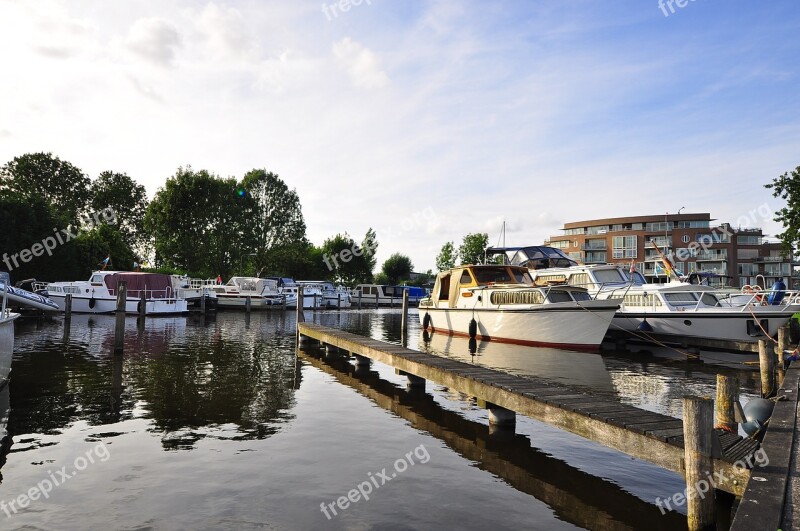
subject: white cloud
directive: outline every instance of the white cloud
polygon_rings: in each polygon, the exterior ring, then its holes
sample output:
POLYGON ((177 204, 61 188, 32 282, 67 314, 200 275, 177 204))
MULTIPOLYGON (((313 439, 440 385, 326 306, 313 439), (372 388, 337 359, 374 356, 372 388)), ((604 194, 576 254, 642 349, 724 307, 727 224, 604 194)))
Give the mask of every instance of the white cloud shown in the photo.
POLYGON ((160 18, 142 18, 135 21, 125 38, 124 45, 127 49, 157 65, 166 66, 173 64, 177 50, 182 46, 182 39, 176 28, 172 23, 160 18))
POLYGON ((356 87, 368 89, 381 88, 389 84, 389 78, 380 66, 380 61, 376 54, 359 43, 354 41, 348 36, 333 44, 333 52, 338 64, 349 73, 352 82, 356 87))

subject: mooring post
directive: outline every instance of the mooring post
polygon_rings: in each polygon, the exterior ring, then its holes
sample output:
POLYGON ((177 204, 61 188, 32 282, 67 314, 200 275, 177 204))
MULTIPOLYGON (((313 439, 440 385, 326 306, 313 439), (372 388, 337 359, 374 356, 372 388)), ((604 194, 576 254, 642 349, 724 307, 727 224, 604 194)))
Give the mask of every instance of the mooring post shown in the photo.
POLYGON ((125 317, 127 298, 127 282, 123 280, 119 280, 117 288, 117 302, 116 313, 115 334, 114 353, 122 353, 124 349, 124 339, 125 317))
POLYGON ((768 347, 766 340, 759 340, 759 352, 760 372, 762 393, 762 397, 769 398, 774 393, 776 386, 775 377, 775 357, 774 353, 770 353, 768 347))
POLYGON ((401 332, 401 342, 404 347, 407 345, 407 332, 408 310, 408 290, 404 289, 403 293, 402 304, 401 332))
POLYGON ((739 381, 738 378, 717 374, 716 414, 716 419, 715 428, 723 428, 736 434, 737 424, 735 412, 735 404, 738 400, 739 381))
POLYGON ((685 474, 687 489, 687 522, 689 531, 698 531, 716 528, 716 518, 715 495, 713 483, 713 461, 712 456, 713 438, 713 401, 708 397, 685 396, 683 402, 684 441, 685 453, 685 474))
POLYGON ((361 310, 362 298, 362 293, 361 289, 359 289, 358 294, 358 309, 361 310))
POLYGON ((337 309, 341 309, 341 293, 337 293, 337 309))
POLYGON ((303 309, 304 287, 301 285, 298 287, 296 309, 296 330, 297 328, 296 337, 297 343, 298 345, 306 343, 306 338, 300 334, 300 329, 299 324, 305 321, 303 309))
POLYGON ((65 316, 65 320, 68 321, 71 319, 72 307, 72 295, 73 294, 69 293, 65 295, 65 311, 64 309, 65 316))
POLYGON ((376 291, 375 298, 375 308, 377 309, 379 306, 379 295, 376 291))
POLYGON ((784 355, 784 351, 789 348, 788 342, 789 332, 788 325, 783 325, 778 330, 778 342, 775 349, 776 357, 775 361, 776 365, 776 387, 780 387, 782 385, 785 374, 784 355))
POLYGON ((139 313, 139 317, 143 319, 146 317, 146 307, 147 301, 146 290, 141 290, 140 294, 139 313))
POLYGON ((247 295, 245 299, 245 307, 246 313, 248 313, 249 314, 251 310, 251 296, 249 295, 247 295))

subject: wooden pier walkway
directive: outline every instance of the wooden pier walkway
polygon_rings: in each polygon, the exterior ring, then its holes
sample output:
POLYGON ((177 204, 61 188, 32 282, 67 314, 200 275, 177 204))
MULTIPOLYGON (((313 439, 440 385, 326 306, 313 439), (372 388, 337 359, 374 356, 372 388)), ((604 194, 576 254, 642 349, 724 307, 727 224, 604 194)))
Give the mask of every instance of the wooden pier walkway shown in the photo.
MULTIPOLYGON (((412 383, 420 384, 428 380, 477 398, 489 409, 490 421, 508 420, 508 413, 514 412, 548 424, 680 474, 684 473, 683 421, 678 419, 584 393, 539 378, 515 376, 506 373, 412 350, 396 345, 311 323, 298 323, 298 332, 301 338, 310 338, 353 354, 389 365, 408 377, 412 383)), ((740 459, 754 455, 759 443, 715 429, 713 467, 719 478, 716 488, 741 497, 750 477, 750 470, 734 465, 740 459)))

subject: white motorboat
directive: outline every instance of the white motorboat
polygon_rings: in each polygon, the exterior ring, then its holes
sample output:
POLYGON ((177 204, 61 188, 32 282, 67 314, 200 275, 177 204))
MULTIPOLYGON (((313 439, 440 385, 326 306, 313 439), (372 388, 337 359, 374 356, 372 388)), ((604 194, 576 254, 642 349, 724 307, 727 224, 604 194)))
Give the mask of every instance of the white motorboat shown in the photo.
POLYGON ((666 284, 648 284, 640 273, 614 264, 596 265, 578 265, 558 249, 542 246, 489 249, 486 254, 504 254, 508 262, 528 267, 534 282, 540 285, 568 285, 586 287, 593 298, 600 300, 619 300, 620 307, 613 321, 612 329, 653 333, 673 337, 682 341, 693 338, 714 341, 754 343, 768 335, 773 338, 780 327, 787 323, 794 313, 800 311, 800 292, 784 290, 773 293, 769 292, 724 290, 674 279, 666 284))
POLYGON ((534 346, 546 346, 581 349, 597 349, 601 343, 619 305, 615 300, 592 300, 586 289, 567 285, 544 287, 535 286, 527 268, 507 265, 467 265, 438 274, 432 295, 420 301, 418 309, 423 328, 480 339, 534 346))
POLYGON ((279 291, 277 281, 269 278, 249 277, 242 277, 234 276, 225 285, 213 285, 209 287, 216 295, 218 308, 238 309, 245 309, 249 301, 251 310, 259 310, 282 306, 284 302, 284 295, 279 291))
POLYGON ((187 311, 187 301, 176 294, 169 275, 153 273, 109 271, 94 271, 88 281, 47 283, 46 290, 49 298, 56 302, 60 310, 65 311, 66 297, 70 293, 72 302, 72 311, 78 313, 91 313, 98 314, 115 312, 117 304, 117 290, 120 280, 127 283, 126 313, 138 314, 143 295, 147 315, 179 314, 187 311))
POLYGON ((186 300, 189 307, 199 307, 201 299, 205 298, 207 307, 215 308, 217 305, 217 295, 213 287, 218 285, 215 279, 204 279, 190 278, 185 275, 171 275, 172 285, 174 292, 178 297, 186 300))
MULTIPOLYGON (((278 290, 286 299, 287 308, 296 310, 300 284, 293 279, 288 277, 266 277, 277 282, 278 290)), ((314 309, 320 307, 322 300, 322 293, 321 289, 310 286, 304 287, 303 304, 303 309, 314 309)))
POLYGON ((315 307, 326 308, 351 308, 350 296, 346 289, 342 287, 338 288, 331 282, 327 281, 297 281, 297 285, 302 285, 304 289, 304 294, 314 295, 318 295, 315 307))
POLYGON ((6 299, 10 306, 29 307, 45 311, 58 311, 59 307, 55 302, 40 294, 32 292, 16 287, 10 285, 10 279, 8 273, 0 273, 0 296, 6 299))
POLYGON ((13 354, 14 340, 14 321, 19 318, 19 314, 10 312, 7 306, 8 300, 9 279, 7 273, 1 273, 0 277, 3 281, 3 290, 0 294, 2 301, 0 301, 0 388, 6 386, 10 374, 13 354))
POLYGON ((403 298, 403 292, 407 290, 409 293, 408 297, 409 305, 416 306, 426 295, 425 290, 414 286, 400 286, 369 284, 360 284, 355 287, 351 296, 354 301, 359 301, 364 305, 376 304, 380 306, 401 306, 403 298))

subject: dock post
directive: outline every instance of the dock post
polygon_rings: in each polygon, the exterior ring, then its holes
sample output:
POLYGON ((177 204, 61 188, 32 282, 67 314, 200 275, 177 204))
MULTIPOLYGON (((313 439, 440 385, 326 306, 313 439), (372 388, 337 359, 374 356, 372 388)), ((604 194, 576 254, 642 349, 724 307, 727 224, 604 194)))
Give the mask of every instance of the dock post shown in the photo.
POLYGON ((146 290, 141 290, 140 294, 139 313, 139 317, 143 319, 146 317, 146 305, 147 303, 146 290))
POLYGON ((379 295, 376 291, 375 298, 375 308, 378 309, 379 305, 379 295))
POLYGON ((251 310, 251 296, 249 295, 247 295, 245 299, 245 307, 246 313, 248 313, 249 314, 251 310))
POLYGON ((72 300, 72 294, 67 293, 65 297, 64 321, 63 338, 64 342, 68 342, 70 334, 71 322, 72 300))
POLYGON ((282 312, 286 313, 287 307, 286 297, 284 294, 281 299, 282 301, 282 312))
POLYGON ((737 426, 734 403, 738 401, 739 382, 738 378, 717 374, 716 405, 716 417, 715 428, 723 428, 736 434, 737 426))
POLYGON ((200 310, 202 314, 206 314, 206 296, 204 288, 201 292, 200 303, 200 310))
POLYGON ((296 340, 298 345, 306 344, 308 339, 301 335, 299 331, 299 324, 305 321, 303 309, 303 287, 302 285, 298 287, 296 309, 296 340))
POLYGON ((780 387, 782 385, 785 374, 784 359, 784 351, 789 348, 788 335, 789 337, 788 325, 783 325, 778 330, 778 342, 775 349, 776 359, 776 387, 780 387))
POLYGON ((401 342, 404 347, 407 345, 407 340, 408 302, 408 290, 403 290, 402 307, 401 330, 401 342))
POLYGON ((337 309, 341 309, 341 293, 338 293, 337 296, 337 309))
POLYGON ((713 461, 712 456, 713 438, 713 401, 707 397, 685 396, 683 402, 684 414, 685 476, 686 480, 687 516, 688 530, 699 531, 709 529, 716 529, 716 514, 715 493, 713 483, 713 461))
POLYGON ((362 291, 360 289, 358 292, 358 309, 361 310, 362 291))
POLYGON ((769 352, 766 340, 759 340, 759 355, 762 397, 767 398, 773 395, 776 387, 775 382, 775 355, 769 352))
POLYGON ((114 348, 114 353, 122 353, 124 349, 124 338, 125 316, 127 297, 127 282, 123 280, 119 280, 117 288, 117 299, 114 348))

